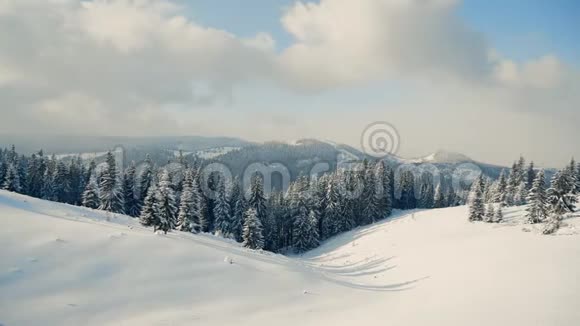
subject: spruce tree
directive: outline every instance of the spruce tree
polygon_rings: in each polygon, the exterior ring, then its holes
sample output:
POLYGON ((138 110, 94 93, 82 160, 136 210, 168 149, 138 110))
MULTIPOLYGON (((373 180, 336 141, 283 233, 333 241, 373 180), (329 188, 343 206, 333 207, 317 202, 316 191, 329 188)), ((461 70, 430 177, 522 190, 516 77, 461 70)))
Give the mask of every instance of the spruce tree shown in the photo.
POLYGON ((429 209, 434 207, 434 195, 433 180, 432 176, 428 173, 427 173, 422 176, 421 180, 420 197, 420 201, 419 208, 425 208, 429 209))
POLYGON ((548 215, 546 188, 544 171, 540 170, 537 174, 534 180, 527 199, 529 203, 528 207, 526 209, 526 215, 528 222, 533 224, 541 222, 545 220, 548 215))
POLYGON ((5 176, 4 175, 4 180, 2 189, 13 192, 20 192, 21 189, 20 176, 18 172, 17 168, 14 162, 10 162, 8 165, 5 176))
POLYGON ((57 201, 65 203, 69 203, 69 196, 71 188, 69 177, 69 172, 66 165, 63 161, 59 161, 57 164, 55 178, 55 185, 57 201))
POLYGON ((550 205, 550 212, 554 214, 561 215, 567 213, 574 212, 577 200, 576 196, 572 192, 569 177, 566 171, 558 171, 553 177, 551 182, 550 187, 547 192, 548 197, 548 201, 550 205))
POLYGON ((185 173, 183 184, 183 187, 180 198, 180 203, 178 213, 178 230, 186 232, 198 232, 199 230, 198 220, 195 211, 196 205, 193 192, 193 178, 192 171, 188 169, 185 173))
POLYGON ((143 203, 139 218, 140 222, 143 226, 155 226, 159 224, 157 216, 157 209, 156 198, 157 189, 154 183, 149 186, 148 192, 143 203))
POLYGON ((533 186, 534 181, 536 178, 536 173, 533 162, 530 162, 526 174, 526 185, 528 189, 531 189, 533 186))
POLYGON ((222 175, 217 181, 216 192, 215 204, 213 208, 213 214, 215 219, 214 226, 214 230, 215 234, 228 238, 232 238, 233 236, 231 230, 231 208, 227 197, 226 190, 225 179, 222 175))
POLYGON ((446 202, 447 207, 454 207, 459 205, 460 196, 459 198, 452 188, 449 188, 447 195, 446 202))
POLYGON ((577 177, 576 164, 575 160, 572 158, 570 163, 564 170, 565 176, 566 174, 567 189, 569 193, 573 194, 577 194, 576 190, 578 181, 577 177))
POLYGON ((558 230, 559 227, 564 214, 574 212, 577 199, 575 195, 572 192, 573 190, 570 183, 570 173, 565 169, 557 172, 553 177, 551 181, 550 187, 547 192, 549 207, 549 216, 543 231, 544 234, 551 234, 558 230))
POLYGON ((524 205, 527 203, 528 191, 527 187, 525 182, 522 182, 518 187, 515 194, 513 202, 514 205, 524 205))
POLYGON ((245 217, 243 229, 243 241, 242 245, 248 248, 258 250, 263 249, 264 245, 264 240, 262 232, 262 224, 258 216, 257 210, 251 206, 246 212, 245 217))
POLYGON ((158 221, 158 224, 154 226, 154 230, 160 230, 166 233, 171 230, 176 228, 177 224, 177 211, 175 193, 171 186, 171 180, 170 175, 167 169, 163 169, 159 181, 155 197, 156 211, 156 217, 158 221))
POLYGON ((123 179, 123 187, 124 209, 125 213, 130 216, 135 217, 139 216, 140 210, 138 197, 137 199, 136 195, 136 181, 135 177, 136 173, 136 169, 135 162, 132 162, 125 172, 123 179))
POLYGON ((109 151, 106 156, 106 167, 101 175, 101 179, 99 185, 99 192, 100 202, 99 209, 117 213, 123 213, 123 201, 119 183, 115 159, 112 153, 109 151))
POLYGON ((244 216, 244 213, 246 209, 245 200, 241 187, 240 181, 236 178, 233 183, 231 197, 230 196, 231 220, 231 227, 230 231, 236 241, 241 242, 242 240, 242 232, 244 216))
POLYGON ((578 163, 576 169, 576 183, 575 187, 576 193, 580 194, 580 163, 578 163))
POLYGON ((487 207, 485 213, 484 221, 488 223, 490 223, 494 222, 495 213, 494 204, 490 203, 491 204, 487 204, 487 207))
POLYGON ((518 181, 520 177, 520 172, 517 163, 513 163, 507 182, 507 186, 505 190, 504 204, 508 206, 514 205, 514 200, 517 190, 519 183, 518 181))
POLYGON ((399 207, 402 209, 413 209, 417 207, 417 202, 415 194, 415 182, 413 173, 410 171, 404 171, 401 175, 399 182, 399 187, 401 191, 399 202, 399 207))
POLYGON ((330 179, 327 185, 326 201, 326 205, 323 218, 320 237, 323 240, 328 238, 338 233, 339 232, 338 221, 343 214, 342 207, 340 201, 340 195, 338 189, 338 178, 335 173, 330 179))
MULTIPOLYGON (((377 195, 379 199, 378 204, 378 209, 381 214, 381 218, 384 217, 390 216, 392 211, 392 195, 390 175, 389 168, 385 165, 386 163, 382 160, 377 162, 375 169, 375 177, 377 190, 377 195)), ((322 211, 321 209, 318 214, 322 211)))
POLYGON ((86 207, 95 209, 99 207, 100 199, 99 201, 98 186, 95 177, 91 177, 82 195, 82 205, 86 207))
POLYGON ((310 210, 309 215, 309 219, 310 229, 309 227, 310 234, 310 238, 311 248, 315 248, 315 247, 319 246, 320 242, 319 234, 318 231, 319 215, 317 211, 315 210, 310 210))
POLYGON ((502 206, 500 203, 495 211, 494 222, 495 223, 499 223, 503 222, 503 215, 502 206))
POLYGON ((195 222, 193 232, 209 232, 209 220, 208 205, 206 196, 204 196, 203 191, 201 187, 201 172, 197 171, 193 178, 192 189, 193 198, 194 204, 194 218, 195 222))
POLYGON ((356 198, 356 201, 360 202, 362 207, 362 220, 360 225, 364 225, 368 224, 373 223, 381 219, 382 215, 380 209, 380 195, 377 190, 376 185, 374 170, 370 165, 365 172, 362 197, 360 198, 356 198))
POLYGON ((248 207, 253 208, 256 212, 257 217, 261 222, 267 218, 267 212, 266 199, 264 195, 263 182, 262 177, 256 174, 252 177, 251 181, 250 196, 248 200, 248 207))
POLYGON ((150 158, 150 154, 147 154, 139 177, 139 182, 140 206, 142 206, 148 193, 149 188, 154 181, 153 168, 153 164, 150 158))
POLYGON ((479 179, 481 179, 481 175, 472 185, 472 188, 470 192, 469 221, 471 222, 478 221, 482 221, 484 216, 485 211, 482 194, 481 183, 479 179))
POLYGON ((436 208, 442 208, 446 206, 447 206, 446 200, 443 193, 441 185, 441 183, 439 183, 436 188, 435 190, 434 199, 434 203, 433 207, 436 208))
POLYGON ((53 201, 57 201, 57 195, 55 183, 56 164, 53 158, 48 163, 45 172, 43 176, 42 199, 53 201))
POLYGON ((495 187, 495 191, 494 202, 497 203, 504 205, 506 200, 507 182, 505 175, 505 171, 503 170, 502 170, 499 177, 497 182, 497 186, 495 187))

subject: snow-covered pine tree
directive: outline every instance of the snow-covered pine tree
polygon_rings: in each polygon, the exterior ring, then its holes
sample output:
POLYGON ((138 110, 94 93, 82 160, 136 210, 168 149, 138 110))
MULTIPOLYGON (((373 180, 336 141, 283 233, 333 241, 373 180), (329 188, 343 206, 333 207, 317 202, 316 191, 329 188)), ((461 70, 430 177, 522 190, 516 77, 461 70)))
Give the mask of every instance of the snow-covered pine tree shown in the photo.
POLYGON ((519 183, 518 181, 520 177, 520 172, 518 168, 518 164, 514 163, 510 172, 507 182, 507 186, 505 190, 505 194, 504 203, 505 205, 510 206, 514 205, 514 198, 516 194, 519 183))
POLYGON ((380 208, 380 196, 377 191, 376 187, 375 174, 374 168, 370 164, 366 169, 363 181, 363 192, 361 198, 356 198, 356 201, 360 202, 362 208, 360 225, 364 225, 368 224, 373 223, 381 219, 382 215, 380 208))
POLYGON ((276 231, 273 239, 270 240, 270 245, 277 250, 284 248, 288 248, 292 246, 291 240, 292 238, 292 225, 291 210, 287 201, 284 197, 284 193, 280 192, 275 192, 270 196, 268 206, 271 218, 276 227, 276 231))
POLYGON ((322 237, 322 227, 324 220, 325 212, 327 204, 327 191, 329 178, 330 174, 324 174, 316 179, 316 183, 314 191, 313 198, 312 209, 316 210, 316 213, 318 217, 318 231, 319 237, 322 237))
POLYGON ((578 183, 576 167, 576 163, 574 159, 572 157, 571 161, 568 166, 564 169, 564 173, 566 174, 566 180, 568 184, 568 192, 572 193, 573 194, 577 194, 576 188, 578 183))
POLYGON ((128 167, 123 176, 123 187, 124 209, 125 213, 130 216, 135 217, 139 216, 140 210, 139 201, 136 195, 136 181, 135 177, 136 173, 136 169, 135 162, 131 162, 131 165, 128 167))
POLYGON ((69 196, 70 204, 76 205, 80 205, 82 202, 82 194, 86 186, 85 179, 85 168, 81 159, 79 155, 71 161, 68 169, 69 173, 70 185, 70 194, 69 196))
POLYGON ((101 175, 101 179, 99 185, 99 192, 100 202, 99 209, 117 213, 123 213, 123 200, 119 182, 115 159, 112 153, 109 151, 106 156, 106 166, 101 175))
POLYGON ((428 209, 434 207, 434 197, 433 178, 430 173, 424 173, 421 178, 420 197, 419 207, 428 209))
POLYGON ((565 171, 558 171, 553 177, 551 182, 550 187, 547 192, 548 197, 548 201, 550 205, 550 212, 562 215, 570 212, 574 212, 577 201, 576 196, 572 192, 569 176, 565 171))
POLYGON ((528 190, 525 182, 521 182, 517 189, 513 200, 513 204, 518 206, 521 205, 525 205, 527 202, 528 190))
POLYGON ((516 188, 523 182, 525 183, 527 180, 527 172, 525 166, 525 159, 521 155, 516 165, 516 188))
POLYGON ((262 232, 262 225, 257 212, 255 208, 251 207, 246 211, 244 222, 243 231, 243 241, 242 245, 245 247, 258 250, 263 249, 264 245, 264 240, 262 232))
POLYGON ((310 234, 311 236, 311 244, 312 248, 318 247, 320 243, 320 240, 318 231, 319 217, 319 213, 315 210, 311 209, 309 213, 310 234))
POLYGON ((337 175, 337 179, 342 188, 343 185, 347 191, 339 191, 339 202, 343 213, 335 219, 336 223, 336 232, 345 232, 352 229, 361 223, 362 219, 361 217, 363 212, 362 208, 362 204, 360 201, 364 187, 364 180, 362 171, 352 171, 348 172, 341 169, 337 175))
POLYGON ((140 218, 140 223, 144 226, 155 226, 159 224, 159 221, 157 217, 157 209, 156 198, 157 188, 153 182, 149 187, 148 192, 143 203, 141 210, 139 220, 140 218))
POLYGON ((543 170, 540 170, 537 174, 533 182, 532 187, 529 192, 527 199, 529 205, 526 209, 526 215, 528 222, 533 224, 541 222, 546 219, 548 213, 546 189, 545 178, 545 174, 543 170))
POLYGON ((230 231, 236 241, 241 242, 242 240, 242 234, 244 215, 245 209, 246 211, 245 199, 241 188, 241 184, 238 178, 235 178, 233 182, 231 195, 230 198, 231 218, 231 222, 230 231))
POLYGON ((495 183, 489 178, 485 178, 485 185, 484 189, 485 189, 483 194, 484 202, 489 203, 493 203, 495 192, 495 183))
MULTIPOLYGON (((379 203, 378 208, 381 213, 381 217, 383 218, 391 215, 392 209, 392 192, 390 188, 391 186, 390 173, 388 168, 383 160, 379 160, 375 166, 375 177, 377 189, 378 189, 377 194, 379 199, 379 203)), ((318 214, 320 214, 320 210, 318 214)))
POLYGON ((502 205, 500 204, 498 204, 496 211, 495 209, 495 214, 493 222, 495 223, 499 223, 503 222, 503 216, 502 205))
POLYGON ((400 209, 413 209, 417 207, 417 201, 415 193, 415 179, 412 171, 404 171, 401 175, 399 182, 399 189, 401 190, 400 197, 398 201, 400 209))
POLYGON ((176 228, 177 222, 177 211, 175 193, 171 186, 172 185, 170 175, 168 169, 162 169, 160 178, 155 197, 156 208, 156 216, 159 224, 154 226, 154 231, 160 230, 166 233, 171 230, 176 228))
POLYGON ((201 171, 198 170, 193 177, 192 190, 193 197, 194 203, 194 220, 197 221, 194 226, 193 232, 209 232, 209 217, 207 199, 204 195, 201 186, 201 171))
POLYGON ((309 212, 304 200, 300 199, 294 212, 293 221, 293 246, 296 252, 301 253, 316 247, 318 244, 318 237, 316 228, 317 218, 313 210, 309 212))
POLYGON ((442 208, 446 206, 447 206, 445 197, 444 196, 441 185, 441 183, 439 183, 436 188, 435 190, 434 199, 434 203, 433 207, 436 208, 442 208))
POLYGON ((575 186, 576 192, 580 194, 580 161, 577 165, 576 170, 576 181, 577 181, 575 186))
POLYGON ((13 161, 8 163, 2 186, 2 189, 13 192, 20 192, 21 189, 20 176, 18 172, 16 162, 13 161))
POLYGON ((95 209, 99 207, 100 199, 99 201, 98 186, 96 180, 94 176, 90 178, 88 183, 82 195, 82 205, 86 207, 95 209))
POLYGON ((490 203, 486 205, 486 208, 484 220, 485 222, 490 223, 494 222, 495 213, 494 204, 492 203, 490 203))
POLYGON ((323 240, 328 238, 338 233, 339 232, 338 221, 343 214, 342 208, 340 200, 340 194, 338 189, 339 185, 338 177, 335 172, 329 179, 327 186, 326 201, 326 205, 322 222, 320 238, 323 240))
POLYGON ((563 218, 563 215, 567 213, 574 212, 577 199, 575 195, 572 192, 569 174, 565 169, 557 172, 552 178, 550 187, 547 192, 549 207, 549 216, 545 227, 543 231, 544 234, 552 234, 560 227, 560 223, 563 218))
POLYGON ((41 179, 38 174, 40 169, 40 160, 35 153, 31 155, 28 166, 26 182, 26 191, 25 193, 31 196, 35 197, 39 197, 40 195, 41 179))
POLYGON ((505 172, 506 171, 502 170, 498 179, 497 182, 495 189, 494 200, 492 200, 496 203, 499 203, 503 205, 505 204, 506 198, 505 199, 507 188, 507 181, 505 176, 505 172))
POLYGON ((4 187, 3 186, 4 179, 6 172, 7 168, 7 164, 5 156, 5 150, 2 150, 0 147, 0 188, 4 187))
POLYGON ((299 200, 292 200, 293 202, 292 206, 293 206, 292 218, 293 222, 292 234, 293 246, 296 252, 301 253, 310 249, 309 236, 308 210, 305 204, 302 200, 298 199, 299 200))
POLYGON ((470 192, 469 219, 470 222, 478 221, 482 221, 485 213, 485 210, 483 200, 483 196, 481 186, 482 183, 480 182, 481 176, 473 182, 472 187, 470 192))
POLYGON ((66 165, 63 161, 58 161, 56 169, 55 181, 55 185, 57 201, 65 203, 69 203, 68 198, 71 188, 69 177, 69 172, 66 165))
POLYGON ((53 154, 53 157, 47 162, 47 166, 45 172, 43 176, 42 199, 53 201, 57 201, 56 189, 55 185, 56 163, 55 159, 53 154))
POLYGON ((139 177, 139 197, 140 199, 139 206, 142 206, 145 199, 149 192, 148 193, 149 188, 154 181, 153 166, 151 159, 149 154, 147 154, 144 163, 142 164, 142 168, 139 177))
POLYGON ((534 181, 536 177, 536 169, 535 171, 533 160, 529 165, 527 169, 526 176, 526 185, 529 191, 533 186, 534 181))
POLYGON ((263 180, 261 176, 256 174, 251 178, 250 195, 248 202, 248 208, 253 208, 256 212, 256 217, 262 221, 267 217, 267 201, 264 195, 263 180))
POLYGON ((193 185, 193 176, 191 170, 187 169, 185 172, 180 199, 180 203, 178 213, 178 230, 186 232, 196 232, 199 230, 199 226, 197 224, 198 220, 195 214, 195 203, 193 191, 192 189, 193 185))
POLYGON ((229 238, 233 238, 231 230, 231 209, 227 195, 226 190, 225 180, 224 176, 220 176, 217 181, 216 189, 216 193, 215 204, 213 208, 214 222, 214 233, 223 237, 229 238))

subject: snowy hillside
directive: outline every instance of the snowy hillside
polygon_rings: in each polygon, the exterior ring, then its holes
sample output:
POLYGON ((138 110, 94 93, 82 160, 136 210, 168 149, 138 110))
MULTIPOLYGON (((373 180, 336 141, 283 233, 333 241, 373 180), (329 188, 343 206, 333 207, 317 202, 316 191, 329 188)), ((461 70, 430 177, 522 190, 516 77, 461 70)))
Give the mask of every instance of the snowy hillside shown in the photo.
POLYGON ((467 223, 465 207, 397 213, 389 220, 340 235, 301 257, 291 257, 250 251, 230 242, 207 235, 193 235, 176 232, 157 236, 130 218, 36 199, 0 190, 0 325, 355 325, 579 325, 580 284, 576 281, 580 271, 580 218, 567 219, 561 230, 554 236, 542 236, 532 227, 522 224, 522 208, 505 209, 505 224, 467 223))
POLYGON ((450 152, 441 150, 421 158, 417 159, 413 159, 403 160, 409 163, 458 163, 473 162, 473 160, 465 155, 460 153, 450 152))

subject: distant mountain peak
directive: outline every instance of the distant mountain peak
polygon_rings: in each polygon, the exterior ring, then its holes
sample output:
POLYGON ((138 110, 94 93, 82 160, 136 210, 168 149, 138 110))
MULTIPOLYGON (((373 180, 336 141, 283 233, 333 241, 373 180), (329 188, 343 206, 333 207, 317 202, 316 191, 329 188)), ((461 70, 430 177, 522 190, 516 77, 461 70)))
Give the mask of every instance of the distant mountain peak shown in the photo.
POLYGON ((465 162, 469 162, 474 161, 469 157, 460 153, 442 150, 439 150, 434 153, 423 158, 423 160, 427 162, 442 163, 452 163, 465 162))

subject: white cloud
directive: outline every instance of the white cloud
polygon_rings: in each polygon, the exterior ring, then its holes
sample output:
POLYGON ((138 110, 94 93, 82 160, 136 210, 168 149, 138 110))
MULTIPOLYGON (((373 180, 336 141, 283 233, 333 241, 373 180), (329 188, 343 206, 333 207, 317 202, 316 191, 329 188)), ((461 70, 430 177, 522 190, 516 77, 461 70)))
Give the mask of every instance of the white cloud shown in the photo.
MULTIPOLYGON (((517 123, 523 113, 528 114, 529 125, 513 127, 527 133, 531 125, 537 128, 547 115, 553 123, 542 127, 552 143, 565 129, 569 138, 580 138, 580 130, 560 127, 579 123, 580 73, 552 54, 523 63, 499 56, 484 36, 466 25, 456 13, 458 0, 324 0, 314 3, 297 2, 284 12, 280 23, 295 40, 286 48, 277 48, 276 40, 265 31, 249 38, 240 38, 227 31, 200 25, 185 16, 183 8, 171 1, 141 0, 0 0, 0 129, 6 132, 50 131, 101 134, 198 134, 241 136, 259 140, 316 136, 352 143, 357 141, 358 125, 351 131, 353 120, 359 124, 385 118, 404 126, 412 121, 423 128, 408 127, 415 136, 419 133, 430 135, 428 141, 410 137, 419 149, 433 150, 434 143, 446 144, 461 140, 468 146, 479 139, 503 141, 506 133, 485 133, 478 124, 478 137, 453 137, 438 127, 457 121, 451 130, 463 134, 471 128, 459 128, 478 120, 517 123), (320 98, 336 96, 331 91, 368 86, 385 80, 394 80, 412 100, 405 97, 398 103, 376 103, 371 94, 353 107, 343 107, 340 113, 332 116, 340 127, 332 128, 327 123, 333 108, 322 107, 320 98), (248 103, 236 103, 236 92, 249 90, 258 99, 248 103), (263 104, 261 96, 274 88, 285 94, 284 100, 274 98, 263 104), (294 116, 299 108, 296 103, 309 108, 308 122, 294 116), (428 117, 429 123, 415 122, 417 116, 428 117), (387 113, 384 118, 377 106, 387 113), (344 139, 347 134, 355 141, 344 139)), ((529 147, 524 137, 515 142, 503 147, 529 147)), ((535 147, 554 149, 544 144, 535 147)))
POLYGON ((282 22, 287 31, 293 35, 297 42, 284 51, 280 59, 286 74, 292 77, 295 83, 301 85, 308 82, 311 87, 333 86, 337 84, 358 82, 407 75, 423 77, 457 77, 469 79, 482 79, 491 69, 487 54, 488 47, 482 35, 468 28, 454 13, 456 1, 378 0, 346 1, 340 0, 321 0, 320 3, 297 3, 282 17, 282 22))
POLYGON ((560 62, 558 58, 552 55, 548 55, 540 58, 519 64, 511 60, 501 60, 496 67, 495 73, 499 81, 511 86, 521 87, 544 88, 557 88, 564 80, 564 65, 560 62))

